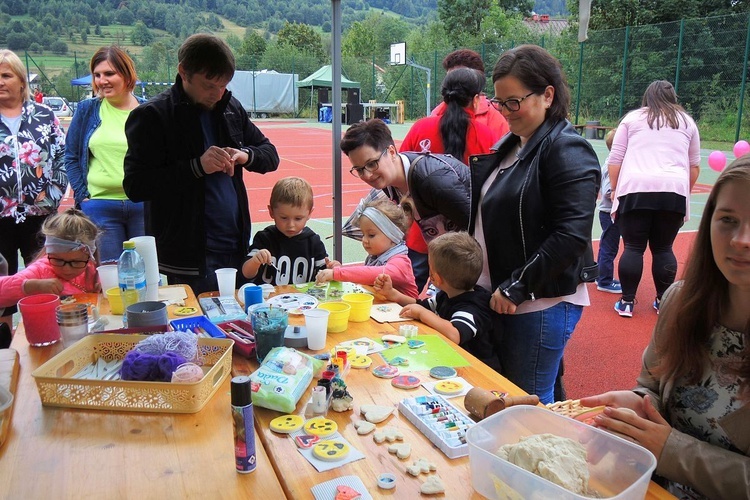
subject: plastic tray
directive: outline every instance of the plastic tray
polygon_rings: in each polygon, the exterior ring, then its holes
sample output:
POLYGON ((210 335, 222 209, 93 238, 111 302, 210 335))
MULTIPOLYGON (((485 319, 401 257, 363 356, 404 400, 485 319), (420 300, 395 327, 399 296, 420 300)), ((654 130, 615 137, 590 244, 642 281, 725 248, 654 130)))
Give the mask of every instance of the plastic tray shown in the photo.
POLYGON ((399 404, 399 412, 411 422, 435 445, 450 459, 469 455, 468 445, 465 438, 467 431, 476 423, 440 395, 429 395, 404 399, 399 404))
POLYGON ((69 378, 99 358, 107 360, 122 359, 140 341, 148 337, 143 335, 94 334, 86 337, 57 355, 32 372, 43 405, 75 408, 148 412, 195 413, 202 409, 230 374, 231 370, 233 341, 228 339, 198 338, 198 346, 205 374, 199 382, 184 383, 127 381, 111 381, 76 379, 69 378))
POLYGON ((255 352, 256 344, 244 336, 234 335, 232 334, 236 331, 237 327, 243 331, 252 334, 252 325, 249 321, 241 320, 237 320, 217 324, 217 327, 221 329, 227 338, 230 338, 235 341, 234 348, 234 352, 246 358, 250 358, 255 352), (247 343, 240 341, 244 339, 247 343))
POLYGON ((172 320, 170 321, 170 325, 174 330, 181 331, 191 331, 195 333, 201 333, 201 329, 214 338, 226 338, 225 333, 218 326, 213 323, 205 316, 193 316, 195 317, 190 317, 172 320))

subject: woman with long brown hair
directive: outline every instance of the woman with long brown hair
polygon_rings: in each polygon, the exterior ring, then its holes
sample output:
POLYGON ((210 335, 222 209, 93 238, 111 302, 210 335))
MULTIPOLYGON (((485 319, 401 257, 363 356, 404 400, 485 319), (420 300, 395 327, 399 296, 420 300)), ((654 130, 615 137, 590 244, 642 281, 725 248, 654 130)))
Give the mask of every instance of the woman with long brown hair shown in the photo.
POLYGON ((647 244, 652 254, 652 272, 656 290, 653 306, 658 313, 663 293, 674 281, 678 269, 672 246, 680 227, 689 217, 690 192, 699 175, 700 155, 700 139, 696 123, 677 102, 677 96, 671 83, 661 80, 652 82, 645 91, 640 108, 627 114, 617 127, 608 162, 612 193, 612 216, 616 218, 624 244, 624 251, 619 262, 618 269, 622 290, 622 298, 614 306, 616 312, 622 317, 632 317, 637 289, 643 272, 643 257, 647 244))
POLYGON ((680 498, 747 498, 750 480, 750 306, 750 199, 750 155, 734 161, 719 177, 708 199, 683 279, 673 284, 664 294, 660 316, 655 327, 652 339, 643 356, 643 367, 634 391, 616 391, 580 400, 584 406, 608 405, 595 424, 624 435, 650 450, 658 459, 656 473, 668 479, 670 491, 680 498), (636 412, 622 411, 624 407, 636 412))

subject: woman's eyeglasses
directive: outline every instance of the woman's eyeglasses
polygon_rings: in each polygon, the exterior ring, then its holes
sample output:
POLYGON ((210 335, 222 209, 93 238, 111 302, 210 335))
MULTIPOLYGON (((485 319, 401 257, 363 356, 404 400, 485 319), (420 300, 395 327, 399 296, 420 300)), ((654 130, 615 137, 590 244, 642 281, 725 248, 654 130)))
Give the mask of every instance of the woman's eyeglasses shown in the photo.
POLYGON ((362 177, 366 171, 371 173, 375 171, 379 168, 379 163, 382 159, 384 155, 389 151, 387 147, 380 155, 377 159, 371 160, 366 163, 363 167, 353 167, 349 170, 351 174, 356 177, 362 177))
POLYGON ((495 97, 489 100, 494 108, 498 111, 502 111, 503 106, 510 112, 514 112, 520 109, 521 102, 529 97, 535 93, 533 91, 522 98, 519 99, 517 98, 508 99, 504 101, 499 99, 495 97))
POLYGON ((50 264, 55 267, 63 267, 67 265, 75 269, 81 269, 85 267, 88 263, 90 259, 82 260, 67 260, 46 256, 50 264))

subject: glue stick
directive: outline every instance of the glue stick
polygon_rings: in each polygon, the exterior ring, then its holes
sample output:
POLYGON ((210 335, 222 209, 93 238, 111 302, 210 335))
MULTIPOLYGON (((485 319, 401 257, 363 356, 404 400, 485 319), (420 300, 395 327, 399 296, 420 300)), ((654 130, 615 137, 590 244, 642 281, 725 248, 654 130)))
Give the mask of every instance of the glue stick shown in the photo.
POLYGON ((256 458, 253 409, 251 395, 251 381, 249 376, 238 376, 231 379, 231 400, 234 429, 234 445, 236 469, 239 473, 249 473, 254 471, 256 467, 256 458))

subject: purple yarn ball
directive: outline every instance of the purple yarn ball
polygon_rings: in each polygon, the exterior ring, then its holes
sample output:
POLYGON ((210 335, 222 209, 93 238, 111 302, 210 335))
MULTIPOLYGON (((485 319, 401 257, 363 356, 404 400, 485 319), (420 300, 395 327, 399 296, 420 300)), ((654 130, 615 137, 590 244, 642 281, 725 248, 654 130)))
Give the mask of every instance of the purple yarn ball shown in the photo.
POLYGON ((159 375, 158 356, 142 353, 134 350, 127 353, 123 361, 121 369, 121 377, 123 380, 146 381, 157 380, 159 375))
POLYGON ((167 352, 158 357, 158 366, 160 373, 159 381, 170 382, 172 378, 172 375, 176 369, 187 361, 183 356, 175 352, 167 352))

